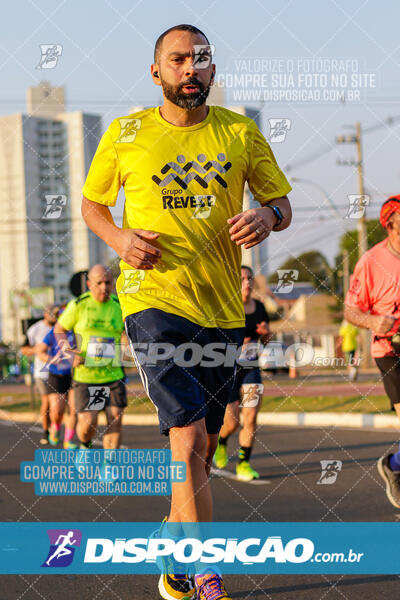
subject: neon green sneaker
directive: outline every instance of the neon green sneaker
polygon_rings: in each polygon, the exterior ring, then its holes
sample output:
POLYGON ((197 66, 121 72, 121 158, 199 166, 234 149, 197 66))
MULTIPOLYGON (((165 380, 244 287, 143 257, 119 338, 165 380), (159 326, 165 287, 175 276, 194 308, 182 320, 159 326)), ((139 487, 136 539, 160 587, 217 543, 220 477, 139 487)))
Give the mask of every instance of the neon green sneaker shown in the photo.
POLYGON ((259 479, 260 477, 259 473, 253 469, 248 461, 243 461, 237 464, 236 469, 236 473, 239 480, 246 481, 251 481, 255 479, 259 479))
POLYGON ((65 449, 69 449, 74 450, 78 448, 78 445, 74 443, 71 441, 64 441, 63 444, 63 448, 65 449))
POLYGON ((57 445, 59 441, 59 431, 57 430, 53 427, 51 427, 49 431, 49 435, 48 440, 49 442, 53 447, 57 446, 57 445))
POLYGON ((223 445, 219 443, 218 443, 214 456, 214 463, 217 468, 222 469, 227 465, 228 461, 227 445, 223 445))

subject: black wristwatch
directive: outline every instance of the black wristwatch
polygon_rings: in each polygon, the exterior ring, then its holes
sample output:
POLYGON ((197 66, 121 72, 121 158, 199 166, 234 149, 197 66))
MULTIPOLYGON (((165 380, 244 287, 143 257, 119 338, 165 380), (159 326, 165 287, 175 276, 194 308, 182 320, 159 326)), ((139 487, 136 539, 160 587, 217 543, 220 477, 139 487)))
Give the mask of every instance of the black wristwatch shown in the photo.
POLYGON ((284 218, 284 217, 280 209, 276 206, 268 204, 267 204, 263 206, 265 206, 271 209, 274 213, 277 219, 277 221, 273 228, 274 229, 279 226, 282 222, 284 218))

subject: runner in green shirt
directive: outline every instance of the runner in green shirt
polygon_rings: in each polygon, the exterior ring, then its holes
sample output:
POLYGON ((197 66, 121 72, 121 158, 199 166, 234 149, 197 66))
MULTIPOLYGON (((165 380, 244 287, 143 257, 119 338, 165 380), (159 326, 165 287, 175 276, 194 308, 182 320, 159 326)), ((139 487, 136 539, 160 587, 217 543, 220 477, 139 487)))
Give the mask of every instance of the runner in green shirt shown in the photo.
POLYGON ((55 334, 64 337, 66 331, 73 329, 79 351, 74 359, 73 385, 75 404, 78 415, 77 433, 82 448, 89 448, 96 432, 99 411, 105 410, 108 425, 103 440, 103 448, 118 448, 120 444, 122 417, 123 411, 127 404, 124 375, 119 354, 121 338, 124 328, 121 309, 117 297, 111 294, 112 275, 109 269, 102 265, 96 265, 89 270, 87 286, 90 290, 69 303, 55 326, 55 334))

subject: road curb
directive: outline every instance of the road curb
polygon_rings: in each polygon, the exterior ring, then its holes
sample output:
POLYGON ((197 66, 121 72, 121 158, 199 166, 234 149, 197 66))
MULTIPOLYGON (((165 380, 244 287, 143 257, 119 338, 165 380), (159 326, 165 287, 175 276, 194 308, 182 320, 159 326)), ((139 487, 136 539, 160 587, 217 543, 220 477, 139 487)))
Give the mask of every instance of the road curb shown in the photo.
MULTIPOLYGON (((379 414, 312 412, 286 412, 282 413, 276 412, 259 412, 257 419, 259 425, 293 426, 314 427, 337 427, 391 429, 400 431, 400 421, 397 416, 379 414)), ((0 410, 0 420, 9 421, 19 423, 35 423, 40 421, 40 414, 31 412, 27 413, 12 412, 0 410)), ((133 415, 129 414, 124 416, 123 421, 125 425, 150 426, 158 426, 158 418, 156 414, 140 415, 133 415)), ((104 413, 99 414, 99 424, 104 425, 106 422, 104 413)))

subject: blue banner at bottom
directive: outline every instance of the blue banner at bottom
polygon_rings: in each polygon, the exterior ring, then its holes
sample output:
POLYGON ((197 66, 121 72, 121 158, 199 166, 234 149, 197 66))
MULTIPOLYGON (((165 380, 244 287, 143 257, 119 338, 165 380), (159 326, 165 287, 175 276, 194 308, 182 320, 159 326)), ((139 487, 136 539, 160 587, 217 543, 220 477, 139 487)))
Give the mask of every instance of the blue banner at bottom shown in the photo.
POLYGON ((269 574, 398 574, 400 570, 398 558, 400 523, 289 523, 233 522, 170 524, 160 527, 160 523, 137 523, 76 522, 72 523, 0 523, 0 574, 157 574, 167 565, 186 564, 189 572, 197 572, 208 567, 214 567, 222 573, 269 574))

